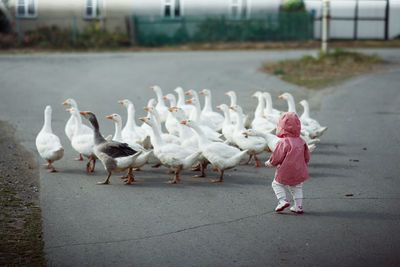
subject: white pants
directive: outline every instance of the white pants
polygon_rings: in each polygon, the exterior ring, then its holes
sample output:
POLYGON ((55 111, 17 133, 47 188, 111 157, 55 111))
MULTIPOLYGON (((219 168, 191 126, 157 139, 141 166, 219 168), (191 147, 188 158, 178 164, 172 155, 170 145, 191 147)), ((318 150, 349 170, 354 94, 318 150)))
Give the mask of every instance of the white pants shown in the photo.
POLYGON ((289 192, 290 192, 293 197, 294 200, 303 198, 302 183, 295 185, 291 186, 289 185, 285 185, 281 184, 274 180, 273 179, 272 186, 272 187, 279 201, 281 199, 286 199, 286 194, 285 187, 288 187, 289 192))

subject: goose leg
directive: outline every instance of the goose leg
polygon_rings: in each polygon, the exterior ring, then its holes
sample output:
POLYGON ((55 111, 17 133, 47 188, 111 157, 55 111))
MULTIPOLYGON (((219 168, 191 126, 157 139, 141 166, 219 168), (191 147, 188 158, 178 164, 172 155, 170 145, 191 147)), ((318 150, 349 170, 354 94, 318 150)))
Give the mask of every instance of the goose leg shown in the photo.
POLYGON ((210 162, 204 162, 206 163, 202 163, 201 166, 201 174, 199 175, 194 175, 193 177, 195 178, 206 177, 205 171, 209 163, 210 162))
POLYGON ((111 175, 111 173, 112 172, 108 171, 108 176, 107 177, 103 182, 99 182, 97 183, 98 185, 109 184, 109 180, 111 175))
POLYGON ((183 166, 181 164, 178 169, 175 172, 174 179, 166 182, 164 183, 169 184, 175 184, 179 182, 180 182, 180 171, 181 171, 183 166))
POLYGON ((200 163, 196 164, 192 166, 192 171, 201 171, 202 166, 201 165, 200 163))
POLYGON ((254 162, 254 167, 259 167, 261 163, 261 161, 257 158, 256 154, 252 155, 254 156, 255 164, 254 162))
POLYGON ((224 181, 223 178, 224 170, 220 170, 220 175, 218 179, 212 179, 211 181, 212 183, 223 182, 224 181))
POLYGON ((94 172, 95 167, 96 159, 95 157, 92 157, 93 164, 91 169, 90 172, 94 172))
POLYGON ((131 168, 130 167, 127 174, 128 180, 124 183, 127 185, 133 183, 131 182, 135 182, 133 173, 133 169, 131 168))
POLYGON ((163 164, 160 163, 158 163, 152 166, 150 167, 153 168, 158 168, 163 164))
POLYGON ((49 160, 47 166, 48 164, 49 169, 50 168, 49 172, 57 172, 57 171, 52 164, 52 162, 53 161, 49 160))
POLYGON ((253 155, 252 153, 251 153, 246 161, 240 163, 240 165, 247 165, 250 161, 253 155))
POLYGON ((79 157, 78 158, 74 158, 74 160, 78 161, 82 161, 83 159, 82 154, 79 153, 79 157))
POLYGON ((91 170, 90 165, 91 160, 92 156, 90 156, 88 161, 86 165, 86 174, 89 174, 90 170, 91 170))

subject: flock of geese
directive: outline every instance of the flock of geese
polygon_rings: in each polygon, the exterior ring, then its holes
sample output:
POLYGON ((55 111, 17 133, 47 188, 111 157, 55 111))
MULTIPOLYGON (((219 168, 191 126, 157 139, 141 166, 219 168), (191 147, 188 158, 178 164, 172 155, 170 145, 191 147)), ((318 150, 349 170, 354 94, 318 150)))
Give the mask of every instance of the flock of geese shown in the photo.
MULTIPOLYGON (((181 170, 190 169, 201 172, 193 177, 206 177, 205 170, 210 163, 219 173, 219 177, 210 182, 223 182, 224 171, 240 164, 248 164, 253 158, 256 168, 261 164, 258 154, 273 151, 279 138, 275 134, 277 120, 282 112, 273 108, 271 95, 267 92, 258 91, 251 96, 259 100, 252 121, 237 103, 237 97, 235 91, 230 91, 225 94, 230 97, 230 105, 223 104, 216 106, 222 113, 213 111, 211 91, 207 89, 201 90, 199 94, 204 95, 204 105, 201 109, 198 93, 192 89, 186 92, 180 87, 174 89, 175 94, 168 94, 164 96, 159 86, 151 86, 158 99, 151 98, 144 109, 148 112, 147 116, 139 119, 145 123, 139 126, 136 122, 134 104, 127 99, 119 101, 127 110, 127 120, 124 126, 120 115, 115 113, 106 117, 115 123, 115 132, 113 136, 102 137, 97 117, 92 112, 79 110, 77 103, 74 99, 70 98, 62 103, 68 106, 70 117, 65 126, 65 132, 71 143, 72 148, 78 153, 78 160, 88 159, 86 166, 86 174, 94 171, 96 160, 100 160, 108 174, 105 180, 97 184, 108 184, 111 174, 127 170, 126 175, 121 177, 126 179, 124 184, 130 184, 135 181, 133 172, 138 170, 148 162, 152 154, 152 161, 157 161, 152 167, 166 166, 174 173, 174 178, 166 183, 172 184, 180 181, 181 170), (92 127, 85 125, 82 121, 82 117, 86 118, 90 123, 92 127), (245 155, 249 156, 244 162, 240 162, 245 155), (185 102, 185 95, 191 96, 185 102), (163 123, 167 132, 163 131, 163 123)), ((64 149, 58 137, 53 133, 51 125, 52 107, 47 105, 44 112, 44 123, 43 127, 36 137, 36 147, 41 157, 47 161, 46 165, 52 172, 56 172, 52 162, 62 159, 64 153, 64 149)), ((301 123, 301 136, 307 143, 311 152, 315 149, 321 135, 326 131, 328 127, 323 127, 314 119, 310 117, 309 106, 306 100, 299 101, 305 111, 299 116, 301 123)), ((286 100, 288 105, 288 112, 296 112, 296 106, 293 96, 289 93, 284 93, 278 97, 286 100)))

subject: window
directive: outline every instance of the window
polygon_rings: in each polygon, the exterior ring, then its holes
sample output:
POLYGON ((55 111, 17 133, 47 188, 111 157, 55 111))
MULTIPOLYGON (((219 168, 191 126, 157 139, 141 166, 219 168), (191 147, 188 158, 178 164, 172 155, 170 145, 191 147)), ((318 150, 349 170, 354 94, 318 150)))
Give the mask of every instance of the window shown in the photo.
POLYGON ((37 16, 37 0, 19 0, 17 1, 16 12, 16 16, 18 17, 29 18, 33 18, 37 16))
POLYGON ((164 7, 163 14, 164 18, 179 18, 181 15, 181 7, 180 0, 164 0, 164 7))
POLYGON ((84 17, 88 19, 95 18, 103 18, 105 15, 105 9, 104 11, 105 5, 104 0, 86 0, 85 7, 85 13, 84 17))

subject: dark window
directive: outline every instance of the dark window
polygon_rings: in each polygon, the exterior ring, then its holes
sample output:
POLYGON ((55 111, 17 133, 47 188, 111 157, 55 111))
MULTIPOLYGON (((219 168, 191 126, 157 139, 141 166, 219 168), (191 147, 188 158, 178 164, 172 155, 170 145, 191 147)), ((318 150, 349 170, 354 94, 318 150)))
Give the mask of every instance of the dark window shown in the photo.
POLYGON ((171 15, 171 6, 170 5, 166 5, 165 8, 164 16, 166 17, 170 17, 171 15))
POLYGON ((179 0, 175 0, 175 6, 174 15, 175 17, 179 17, 180 15, 180 2, 179 0))

